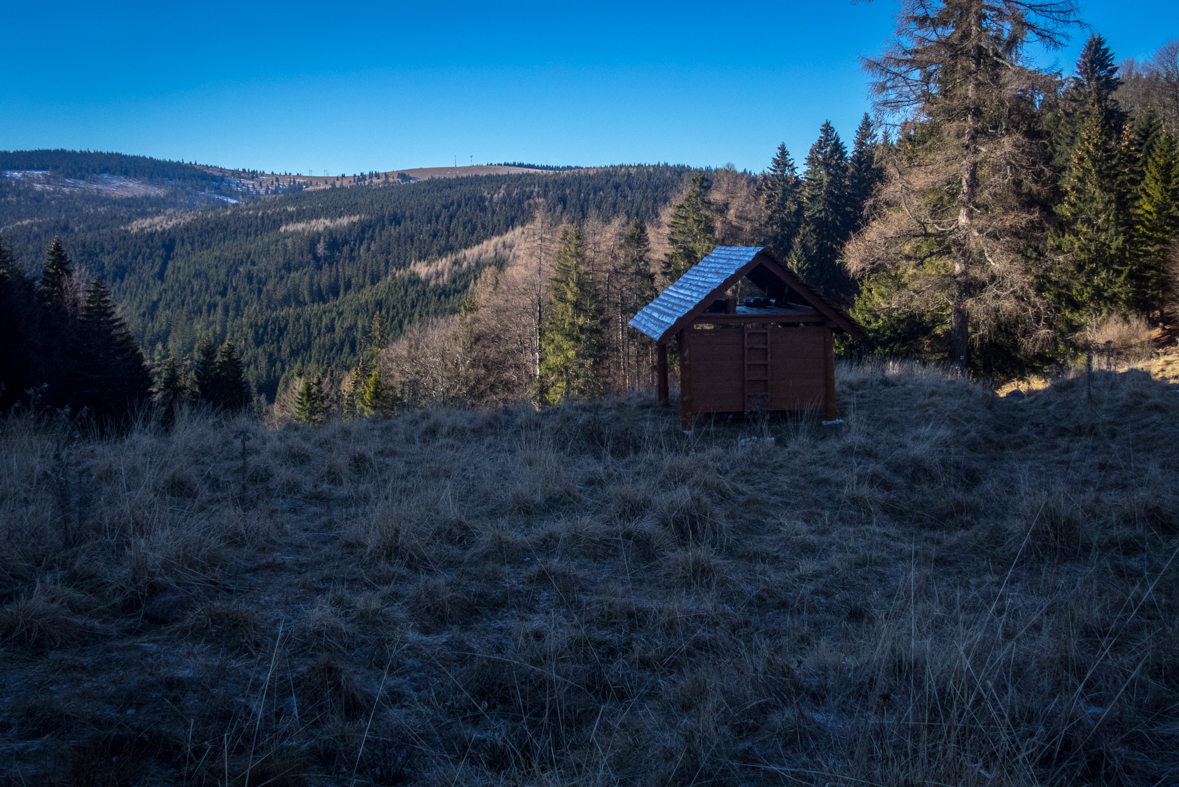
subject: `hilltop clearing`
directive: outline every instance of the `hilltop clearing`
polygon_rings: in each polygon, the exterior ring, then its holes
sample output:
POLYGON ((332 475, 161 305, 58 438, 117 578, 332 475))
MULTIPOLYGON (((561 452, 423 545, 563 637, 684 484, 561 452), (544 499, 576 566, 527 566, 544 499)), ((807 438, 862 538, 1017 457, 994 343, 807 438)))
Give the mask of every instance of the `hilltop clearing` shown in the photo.
POLYGON ((1063 380, 1023 398, 1005 398, 920 366, 866 365, 838 368, 843 426, 823 428, 813 420, 717 423, 684 437, 674 409, 657 409, 648 397, 537 410, 429 411, 308 429, 185 417, 169 434, 149 427, 103 442, 14 418, 0 424, 0 519, 7 548, 0 557, 0 725, 5 743, 0 778, 14 782, 203 784, 504 783, 653 784, 1160 784, 1179 773, 1179 454, 1179 389, 1136 370, 1063 380))
POLYGON ((303 173, 289 174, 236 170, 213 166, 198 165, 198 168, 216 177, 239 191, 252 196, 276 195, 293 191, 322 189, 406 184, 428 179, 494 175, 539 174, 549 171, 526 167, 493 165, 482 165, 450 167, 416 168, 350 175, 342 174, 338 176, 303 173))

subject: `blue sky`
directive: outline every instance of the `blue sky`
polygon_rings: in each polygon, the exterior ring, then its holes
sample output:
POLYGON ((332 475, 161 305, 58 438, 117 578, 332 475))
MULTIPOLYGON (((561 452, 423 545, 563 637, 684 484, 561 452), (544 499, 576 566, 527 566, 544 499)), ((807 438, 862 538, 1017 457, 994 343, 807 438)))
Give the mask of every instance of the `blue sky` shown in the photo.
MULTIPOLYGON (((350 173, 427 166, 508 161, 582 165, 662 161, 763 170, 781 141, 800 162, 825 119, 849 142, 870 99, 857 56, 877 54, 892 31, 895 0, 709 4, 620 2, 519 4, 219 2, 196 3, 13 3, 7 12, 0 67, 0 149, 59 148, 106 150, 269 171, 350 173)), ((1082 19, 1107 38, 1117 57, 1144 57, 1179 32, 1179 3, 1169 0, 1093 1, 1082 4, 1082 19)), ((1068 72, 1089 30, 1076 29, 1070 46, 1045 58, 1068 72)))

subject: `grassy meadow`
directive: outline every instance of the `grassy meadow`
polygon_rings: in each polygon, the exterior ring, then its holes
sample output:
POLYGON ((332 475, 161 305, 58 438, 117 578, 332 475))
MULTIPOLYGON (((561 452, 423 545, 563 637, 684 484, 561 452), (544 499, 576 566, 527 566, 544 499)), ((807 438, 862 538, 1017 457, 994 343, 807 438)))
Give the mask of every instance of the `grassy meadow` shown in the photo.
POLYGON ((837 369, 842 426, 822 427, 816 419, 716 422, 683 436, 677 412, 642 397, 537 410, 434 411, 308 428, 185 414, 171 431, 148 424, 117 438, 87 438, 64 426, 10 417, 0 428, 0 784, 114 785, 491 784, 570 785, 1171 785, 1179 779, 1179 388, 1140 370, 1093 372, 1011 398, 912 364, 857 364, 837 369))

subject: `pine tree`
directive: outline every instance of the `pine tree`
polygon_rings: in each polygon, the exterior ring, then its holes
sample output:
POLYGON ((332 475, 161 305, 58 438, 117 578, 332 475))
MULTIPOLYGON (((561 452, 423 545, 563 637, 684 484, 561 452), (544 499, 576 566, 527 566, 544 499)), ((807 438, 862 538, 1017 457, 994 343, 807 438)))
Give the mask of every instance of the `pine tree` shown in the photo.
POLYGON ((362 352, 377 352, 385 348, 388 343, 389 337, 388 321, 383 316, 379 309, 372 318, 368 331, 362 341, 362 352))
POLYGON ((126 418, 149 400, 151 392, 151 377, 140 349, 112 303, 109 292, 101 280, 94 280, 87 289, 79 325, 76 364, 78 385, 77 402, 100 416, 126 418))
POLYGON ((316 426, 324 422, 327 415, 326 398, 320 378, 308 375, 304 379, 297 395, 295 403, 294 419, 299 423, 311 426, 316 426))
POLYGON ((244 409, 249 403, 251 398, 249 385, 245 378, 244 369, 233 342, 227 339, 221 347, 216 365, 216 385, 218 392, 217 405, 232 410, 244 409))
POLYGON ((57 318, 64 317, 67 311, 69 298, 68 289, 74 274, 71 261, 65 251, 60 238, 54 238, 47 252, 40 280, 40 289, 43 301, 55 314, 57 318))
POLYGON ((881 177, 881 172, 876 160, 877 147, 879 143, 876 137, 876 129, 868 114, 864 113, 857 131, 848 168, 848 202, 852 215, 849 220, 851 230, 857 230, 862 226, 865 207, 881 177))
POLYGON ((558 404, 568 399, 586 399, 597 395, 601 389, 599 368, 603 360, 602 308, 594 282, 590 278, 584 237, 578 226, 565 227, 561 240, 551 286, 550 304, 541 328, 540 392, 542 400, 550 404, 558 404))
POLYGON ((759 184, 762 198, 767 213, 766 230, 769 248, 781 259, 786 260, 792 251, 801 220, 801 182, 797 175, 795 164, 783 142, 779 147, 768 172, 764 175, 759 184))
POLYGON ((387 412, 389 404, 388 399, 388 390, 381 372, 380 368, 373 368, 367 379, 358 407, 358 412, 365 417, 371 417, 378 414, 383 414, 387 412))
POLYGON ((205 405, 214 407, 219 406, 222 396, 220 385, 220 377, 215 350, 211 340, 206 337, 201 342, 198 347, 194 376, 199 401, 205 405))
POLYGON ((669 239, 670 249, 664 262, 663 275, 672 283, 712 251, 717 245, 715 223, 711 214, 711 203, 709 197, 710 184, 703 171, 697 171, 693 176, 691 186, 683 201, 674 207, 669 222, 669 239))
POLYGON ((1132 124, 1122 127, 1121 141, 1118 151, 1118 163, 1121 194, 1125 208, 1131 211, 1138 198, 1138 194, 1144 180, 1148 164, 1151 159, 1155 146, 1166 133, 1157 114, 1152 108, 1148 108, 1132 124))
POLYGON ((1136 311, 1143 313, 1158 313, 1161 309, 1162 278, 1171 241, 1179 235, 1179 150, 1173 137, 1163 130, 1151 143, 1142 181, 1132 213, 1133 221, 1131 259, 1127 278, 1130 304, 1136 311))
MULTIPOLYGON (((1072 85, 1083 101, 1091 106, 1095 106, 1105 111, 1117 112, 1113 95, 1122 82, 1117 76, 1118 67, 1104 37, 1094 32, 1088 40, 1082 50, 1075 65, 1075 76, 1072 81, 1072 85)), ((1107 118, 1114 124, 1121 125, 1122 115, 1107 118)))
POLYGON ((1054 160, 1062 170, 1067 170, 1084 124, 1091 113, 1096 112, 1108 128, 1118 130, 1125 126, 1126 118, 1113 96, 1122 81, 1117 77, 1118 68, 1104 38, 1094 33, 1086 43, 1075 64, 1073 77, 1069 79, 1059 107, 1046 118, 1049 126, 1054 126, 1054 160))
POLYGON ((639 358, 652 343, 644 334, 627 327, 629 320, 656 297, 655 277, 651 267, 651 249, 649 236, 646 225, 637 217, 632 219, 619 244, 621 259, 616 272, 618 368, 617 381, 621 390, 630 390, 639 379, 639 358))
POLYGON ((849 193, 848 166, 846 149, 830 122, 825 122, 821 128, 820 135, 808 153, 802 188, 804 205, 802 223, 788 263, 805 280, 830 297, 843 302, 851 298, 851 281, 840 261, 842 249, 851 231, 853 215, 849 193))
POLYGON ((1063 305, 1074 320, 1079 322, 1126 309, 1131 299, 1126 281, 1129 265, 1128 234, 1130 230, 1122 156, 1115 130, 1108 125, 1105 114, 1091 106, 1079 135, 1069 168, 1062 183, 1063 197, 1057 211, 1064 220, 1066 230, 1055 239, 1055 245, 1069 256, 1071 264, 1064 283, 1063 305))
POLYGON ((343 418, 350 419, 362 414, 361 404, 365 394, 372 371, 369 363, 363 357, 350 372, 347 386, 344 392, 342 414, 343 418))
POLYGON ((37 293, 31 280, 17 269, 15 259, 0 236, 0 415, 24 397, 24 392, 43 381, 36 378, 40 354, 36 351, 38 302, 37 293))
POLYGON ((622 258, 618 271, 624 277, 624 284, 621 289, 623 301, 622 311, 629 318, 656 296, 655 285, 650 261, 651 247, 646 224, 636 217, 632 219, 620 243, 622 258))
POLYGON ((169 414, 188 401, 190 394, 188 376, 173 356, 168 356, 164 364, 162 375, 157 391, 157 401, 169 414))

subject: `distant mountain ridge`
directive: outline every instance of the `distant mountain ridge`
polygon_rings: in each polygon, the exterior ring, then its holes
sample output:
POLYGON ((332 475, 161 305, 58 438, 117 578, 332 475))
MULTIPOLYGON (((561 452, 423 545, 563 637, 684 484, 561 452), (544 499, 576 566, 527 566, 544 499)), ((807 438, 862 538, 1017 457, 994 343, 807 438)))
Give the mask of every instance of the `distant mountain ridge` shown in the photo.
POLYGON ((274 396, 281 377, 300 365, 341 368, 354 362, 363 330, 378 310, 388 319, 394 336, 417 321, 458 311, 474 278, 495 259, 484 259, 445 279, 420 275, 433 261, 458 254, 528 224, 540 211, 579 221, 636 216, 651 222, 682 187, 689 168, 662 165, 557 171, 470 167, 406 170, 411 187, 373 176, 358 176, 344 188, 306 180, 287 191, 268 194, 258 172, 233 180, 234 171, 110 154, 33 151, 1 153, 0 232, 22 266, 36 273, 50 240, 59 235, 80 271, 107 281, 129 324, 151 359, 190 355, 201 338, 234 339, 258 391, 274 396), (119 194, 102 185, 120 183, 119 194))

